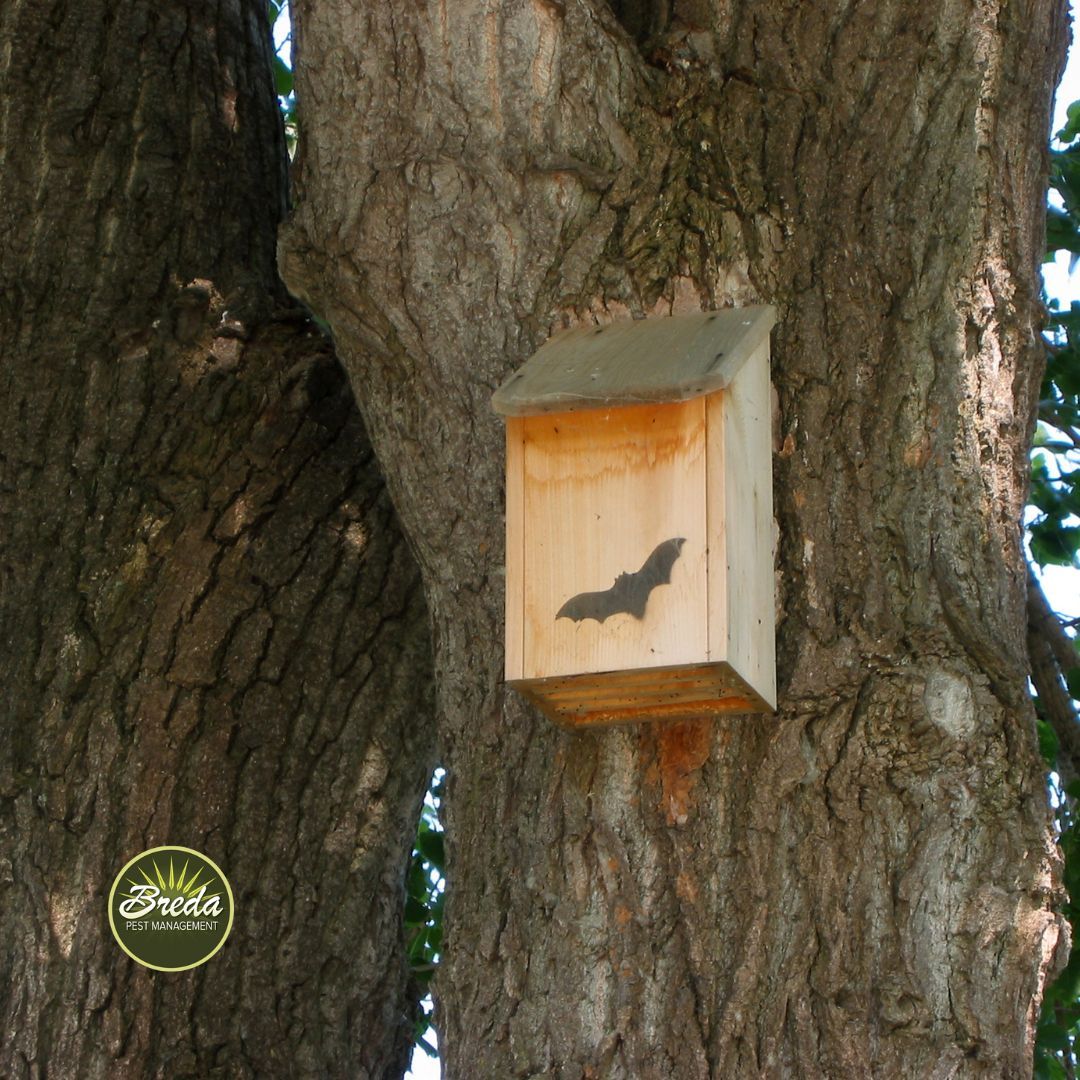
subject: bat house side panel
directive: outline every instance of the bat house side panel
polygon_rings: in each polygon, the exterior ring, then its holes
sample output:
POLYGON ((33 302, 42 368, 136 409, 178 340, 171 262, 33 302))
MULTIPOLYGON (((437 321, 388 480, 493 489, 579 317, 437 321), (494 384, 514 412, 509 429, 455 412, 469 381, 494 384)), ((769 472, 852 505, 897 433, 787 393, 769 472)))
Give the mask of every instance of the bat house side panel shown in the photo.
POLYGON ((724 438, 724 422, 725 392, 717 392, 705 398, 706 420, 706 490, 708 553, 707 560, 707 623, 709 660, 725 661, 728 653, 728 577, 726 491, 725 474, 726 460, 724 438))
POLYGON ((724 408, 725 498, 728 611, 728 662, 769 704, 775 708, 775 627, 772 483, 772 446, 769 354, 767 342, 753 354, 726 390, 724 408))
POLYGON ((505 562, 505 676, 508 681, 522 678, 524 670, 524 583, 525 577, 524 554, 525 537, 524 482, 524 421, 517 418, 509 418, 506 427, 506 539, 505 562))
POLYGON ((705 420, 704 398, 681 403, 613 408, 525 417, 524 460, 525 678, 647 668, 705 661, 708 646, 706 621, 705 420))

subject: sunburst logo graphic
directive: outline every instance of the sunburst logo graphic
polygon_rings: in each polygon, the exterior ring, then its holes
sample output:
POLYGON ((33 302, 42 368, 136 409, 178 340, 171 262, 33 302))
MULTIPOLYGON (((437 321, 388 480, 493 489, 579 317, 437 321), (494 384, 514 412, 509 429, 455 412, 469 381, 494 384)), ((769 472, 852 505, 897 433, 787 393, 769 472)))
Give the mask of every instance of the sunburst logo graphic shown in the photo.
POLYGON ((206 961, 223 946, 233 922, 233 895, 225 875, 211 859, 196 850, 177 846, 164 846, 143 851, 120 870, 109 894, 109 921, 115 938, 127 954, 145 967, 165 971, 185 971, 206 961))

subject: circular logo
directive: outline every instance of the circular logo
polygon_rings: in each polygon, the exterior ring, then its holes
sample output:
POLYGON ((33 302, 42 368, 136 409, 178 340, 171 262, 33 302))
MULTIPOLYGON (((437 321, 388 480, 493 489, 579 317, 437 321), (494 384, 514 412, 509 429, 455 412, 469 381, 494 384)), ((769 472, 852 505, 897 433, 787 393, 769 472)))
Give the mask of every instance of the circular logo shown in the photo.
POLYGON ((160 971, 183 971, 204 963, 221 948, 232 927, 234 906, 231 888, 222 870, 206 856, 187 847, 163 846, 144 851, 122 867, 110 890, 108 908, 110 925, 117 942, 128 955, 143 966, 160 971))

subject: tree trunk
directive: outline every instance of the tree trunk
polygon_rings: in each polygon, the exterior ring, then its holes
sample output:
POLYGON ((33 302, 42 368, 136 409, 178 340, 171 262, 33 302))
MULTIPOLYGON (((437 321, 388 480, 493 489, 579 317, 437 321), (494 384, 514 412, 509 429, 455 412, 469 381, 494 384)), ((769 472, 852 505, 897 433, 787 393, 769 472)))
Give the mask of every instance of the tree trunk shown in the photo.
POLYGON ((0 10, 0 358, 0 665, 4 688, 0 737, 0 1016, 0 1073, 7 1077, 400 1075, 409 1056, 412 1001, 402 943, 403 879, 422 795, 432 764, 429 634, 416 567, 404 545, 344 376, 319 333, 283 294, 274 265, 275 229, 284 207, 285 154, 272 86, 265 0, 155 5, 141 0, 9 0, 0 10), (236 896, 236 924, 223 950, 202 967, 177 975, 151 972, 128 960, 110 935, 105 900, 114 875, 138 851, 167 842, 203 850, 224 868, 236 896))
POLYGON ((281 244, 285 281, 329 319, 424 576, 433 619, 448 785, 449 899, 446 953, 436 990, 448 1077, 1024 1076, 1030 1069, 1033 1018, 1063 924, 1052 908, 1054 855, 1025 679, 1024 584, 1019 525, 1040 362, 1037 260, 1041 247, 1049 96, 1065 50, 1065 6, 1045 0, 975 6, 894 0, 868 5, 699 0, 611 5, 585 0, 398 5, 294 0, 301 133, 297 208, 281 244), (499 381, 561 326, 757 302, 777 305, 774 353, 779 708, 776 715, 568 734, 540 719, 501 687, 502 430, 487 401, 499 381))

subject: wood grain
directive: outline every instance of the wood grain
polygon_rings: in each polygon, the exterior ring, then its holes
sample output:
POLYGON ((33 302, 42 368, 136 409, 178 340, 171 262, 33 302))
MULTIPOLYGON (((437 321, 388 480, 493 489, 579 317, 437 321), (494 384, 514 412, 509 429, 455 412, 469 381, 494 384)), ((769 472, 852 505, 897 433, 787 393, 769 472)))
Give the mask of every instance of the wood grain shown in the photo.
POLYGON ((524 507, 524 422, 516 418, 508 418, 506 430, 506 565, 505 592, 505 677, 508 682, 522 677, 524 670, 524 542, 526 531, 524 507))
POLYGON ((611 405, 683 401, 728 387, 747 359, 767 340, 776 315, 772 306, 761 305, 641 320, 623 320, 606 325, 575 328, 554 335, 495 392, 492 401, 496 411, 511 416, 589 409, 611 405))
POLYGON ((656 719, 676 719, 738 713, 771 711, 764 700, 726 663, 709 663, 653 669, 634 673, 612 672, 514 682, 513 686, 558 724, 569 727, 607 725, 656 719))
POLYGON ((702 661, 706 656, 705 407, 701 398, 689 402, 524 417, 524 549, 522 569, 524 604, 524 678, 674 665, 702 661), (686 541, 671 571, 671 583, 653 588, 643 620, 621 612, 602 622, 555 617, 564 602, 579 593, 609 589, 619 574, 637 572, 657 545, 678 536, 686 541))
POLYGON ((708 585, 709 657, 727 661, 768 703, 770 709, 775 708, 775 626, 769 352, 766 342, 738 372, 727 390, 707 398, 709 521, 710 548, 708 585))

